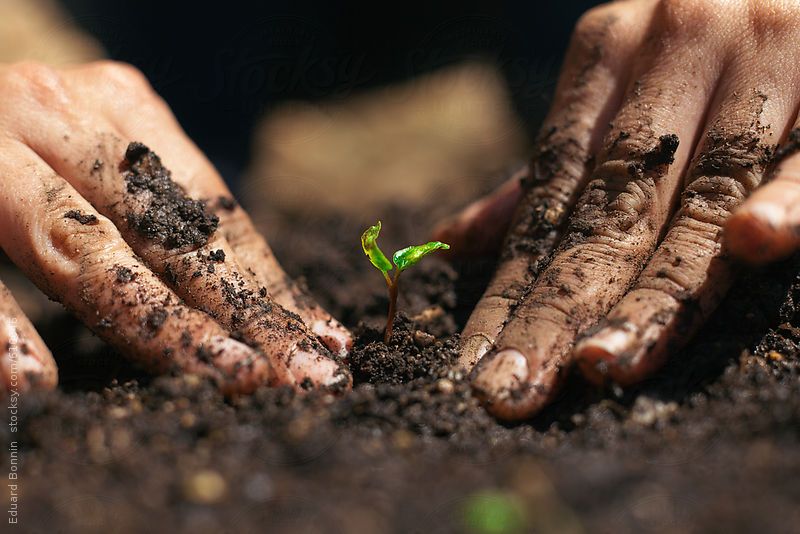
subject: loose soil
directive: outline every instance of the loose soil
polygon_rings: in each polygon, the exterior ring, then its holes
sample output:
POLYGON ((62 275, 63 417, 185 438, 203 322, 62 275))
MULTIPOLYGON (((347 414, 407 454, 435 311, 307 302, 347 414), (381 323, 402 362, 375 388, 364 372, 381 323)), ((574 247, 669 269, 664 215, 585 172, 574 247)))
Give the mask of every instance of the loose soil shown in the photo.
POLYGON ((136 205, 130 207, 127 215, 128 225, 143 237, 171 249, 182 247, 188 245, 200 246, 205 244, 218 226, 218 217, 208 212, 205 202, 189 198, 181 187, 172 180, 170 171, 163 166, 159 157, 141 142, 131 142, 127 148, 125 158, 121 166, 129 195, 125 201, 136 205))
MULTIPOLYGON (((454 368, 458 333, 491 272, 491 259, 451 266, 434 257, 403 274, 399 319, 389 348, 379 340, 387 304, 383 280, 362 255, 357 238, 365 224, 342 215, 322 217, 298 213, 272 213, 266 233, 282 263, 331 311, 359 335, 351 359, 355 382, 354 391, 339 397, 314 391, 299 396, 286 389, 260 389, 254 395, 227 402, 211 385, 193 377, 149 377, 135 370, 66 315, 49 313, 36 323, 60 363, 60 390, 21 398, 18 432, 10 433, 5 409, 0 434, 4 452, 13 440, 19 445, 19 523, 28 532, 518 532, 645 531, 798 532, 800 515, 800 257, 757 271, 744 271, 738 284, 702 333, 654 378, 631 390, 597 390, 573 376, 554 405, 530 422, 513 426, 499 425, 480 408, 460 371, 454 368)), ((386 207, 384 248, 420 241, 431 216, 427 210, 386 207)), ((8 451, 0 461, 3 474, 11 468, 8 451)))

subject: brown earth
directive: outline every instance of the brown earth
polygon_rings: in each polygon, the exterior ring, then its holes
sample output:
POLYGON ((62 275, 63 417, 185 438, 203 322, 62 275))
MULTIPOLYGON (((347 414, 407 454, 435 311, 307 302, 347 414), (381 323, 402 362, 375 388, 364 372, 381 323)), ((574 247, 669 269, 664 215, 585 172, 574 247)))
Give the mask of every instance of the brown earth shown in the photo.
MULTIPOLYGON (((457 336, 492 267, 489 259, 452 267, 434 258, 404 273, 398 328, 389 349, 379 339, 387 302, 382 281, 360 252, 358 238, 363 222, 341 216, 315 217, 300 213, 271 213, 267 235, 288 271, 300 275, 318 299, 359 334, 352 360, 356 387, 341 399, 313 392, 299 397, 287 390, 259 390, 255 395, 227 403, 210 385, 193 378, 149 378, 136 371, 64 314, 44 313, 37 324, 61 366, 60 390, 22 398, 19 432, 10 434, 5 411, 0 436, 4 452, 17 440, 21 459, 18 484, 21 531, 30 532, 262 532, 572 532, 799 531, 800 504, 800 257, 760 271, 744 272, 736 288, 698 338, 653 379, 631 391, 596 390, 574 377, 552 407, 530 422, 514 426, 499 425, 478 406, 460 372, 453 369, 457 336)), ((429 216, 423 211, 388 206, 384 211, 384 249, 422 240, 429 216)), ((9 453, 3 452, 0 470, 9 471, 9 453)))

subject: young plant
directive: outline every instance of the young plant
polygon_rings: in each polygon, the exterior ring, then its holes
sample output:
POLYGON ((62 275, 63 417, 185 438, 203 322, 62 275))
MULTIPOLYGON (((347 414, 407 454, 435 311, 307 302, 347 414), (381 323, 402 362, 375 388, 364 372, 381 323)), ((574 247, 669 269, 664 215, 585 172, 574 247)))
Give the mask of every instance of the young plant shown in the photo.
POLYGON ((422 258, 437 250, 446 250, 451 247, 447 244, 436 241, 420 245, 407 247, 394 252, 391 263, 376 243, 381 229, 381 224, 379 220, 376 225, 369 227, 361 236, 362 249, 369 259, 373 266, 377 268, 383 275, 389 291, 389 308, 384 340, 387 345, 391 337, 397 302, 399 279, 400 275, 403 271, 419 262, 422 258), (394 276, 389 274, 395 268, 394 276))

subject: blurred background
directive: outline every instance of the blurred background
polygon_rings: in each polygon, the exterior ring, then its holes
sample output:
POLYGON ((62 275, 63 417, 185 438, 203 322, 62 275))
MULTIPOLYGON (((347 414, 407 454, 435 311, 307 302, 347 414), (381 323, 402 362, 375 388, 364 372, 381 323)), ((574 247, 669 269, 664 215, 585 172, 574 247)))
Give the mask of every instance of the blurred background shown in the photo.
POLYGON ((374 216, 370 207, 381 201, 418 202, 435 194, 456 202, 464 202, 490 187, 502 170, 526 157, 530 141, 547 108, 572 27, 582 12, 599 2, 580 0, 565 2, 511 2, 465 1, 458 4, 353 2, 169 2, 150 0, 0 0, 0 61, 29 58, 65 64, 103 57, 129 62, 141 69, 171 106, 186 131, 209 156, 240 197, 251 207, 264 204, 294 209, 313 204, 316 210, 357 210, 365 216, 374 216))

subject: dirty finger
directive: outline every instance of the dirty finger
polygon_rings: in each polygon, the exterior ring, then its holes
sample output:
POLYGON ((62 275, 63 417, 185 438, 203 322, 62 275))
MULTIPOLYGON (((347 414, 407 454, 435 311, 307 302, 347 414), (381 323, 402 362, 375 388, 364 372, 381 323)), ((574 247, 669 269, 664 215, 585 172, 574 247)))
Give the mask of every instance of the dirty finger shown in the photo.
MULTIPOLYGON (((578 204, 552 260, 544 268, 498 338, 495 351, 487 355, 476 370, 474 384, 478 394, 485 398, 491 411, 503 419, 518 419, 530 416, 552 399, 572 362, 572 349, 576 336, 598 322, 625 293, 650 257, 674 208, 676 193, 720 76, 722 62, 713 60, 703 65, 703 76, 695 75, 691 66, 700 64, 693 50, 678 54, 666 49, 664 41, 652 41, 634 71, 638 73, 629 89, 624 103, 605 139, 590 181, 578 204)), ((714 56, 714 42, 701 52, 714 56)))
POLYGON ((593 334, 576 345, 575 356, 585 377, 597 383, 609 380, 625 386, 640 381, 656 371, 667 358, 686 343, 717 306, 733 281, 733 265, 722 249, 722 230, 730 215, 761 182, 770 163, 780 134, 793 115, 796 94, 758 89, 759 80, 751 79, 734 69, 728 75, 737 82, 722 85, 719 92, 726 95, 715 112, 686 177, 680 208, 673 220, 670 229, 631 290, 613 309, 593 334))
POLYGON ((166 103, 154 93, 142 75, 127 67, 114 63, 97 63, 80 69, 105 82, 99 85, 109 91, 108 97, 99 99, 106 116, 123 139, 144 141, 165 159, 166 166, 173 169, 173 179, 193 198, 205 200, 209 209, 219 218, 218 230, 230 246, 237 261, 244 270, 241 274, 252 279, 258 287, 265 287, 274 301, 299 316, 330 350, 344 358, 352 345, 351 335, 344 327, 318 304, 286 274, 263 236, 258 232, 249 216, 235 200, 222 178, 212 164, 183 131, 166 103), (133 86, 138 93, 146 95, 133 114, 128 104, 117 96, 120 91, 133 86))
POLYGON ((102 338, 152 372, 183 371, 210 377, 227 393, 247 392, 274 380, 270 363, 263 354, 234 339, 208 315, 188 307, 143 264, 123 239, 112 222, 101 214, 28 147, 15 141, 3 142, 0 169, 4 178, 0 183, 0 224, 5 230, 0 237, 0 244, 12 260, 50 297, 60 302, 102 338))
POLYGON ((52 389, 57 383, 57 371, 56 364, 49 350, 6 286, 0 282, 0 348, 0 395, 21 393, 33 389, 52 389))
POLYGON ((590 169, 590 156, 599 145, 609 120, 619 106, 626 82, 626 71, 646 28, 638 19, 649 16, 650 4, 642 3, 625 10, 610 4, 589 11, 578 23, 556 91, 552 108, 543 125, 529 168, 529 172, 522 184, 521 199, 511 224, 495 274, 464 329, 460 363, 468 370, 493 347, 501 329, 537 275, 541 260, 549 254, 559 237, 569 212, 579 195, 590 169))

